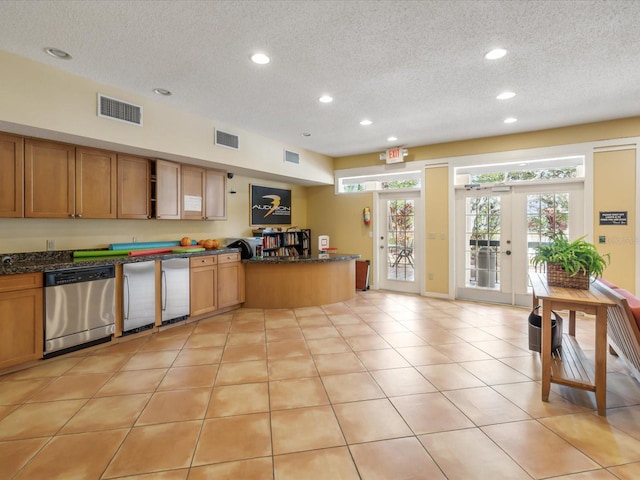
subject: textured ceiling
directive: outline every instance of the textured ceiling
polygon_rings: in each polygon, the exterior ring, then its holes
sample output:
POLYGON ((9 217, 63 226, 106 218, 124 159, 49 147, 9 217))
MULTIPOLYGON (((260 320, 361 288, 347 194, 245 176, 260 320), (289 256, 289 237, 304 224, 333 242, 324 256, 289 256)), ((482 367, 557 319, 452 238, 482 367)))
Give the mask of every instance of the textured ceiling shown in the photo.
POLYGON ((0 2, 0 49, 175 106, 227 124, 296 146, 332 156, 383 151, 393 145, 406 147, 533 130, 640 115, 640 1, 532 1, 356 0, 224 1, 4 0, 0 2), (56 60, 43 53, 46 46, 61 48, 74 56, 71 61, 56 60), (260 50, 271 56, 271 64, 261 67, 250 62, 249 55, 260 50), (505 58, 490 62, 482 56, 496 46, 509 50, 505 58), (495 96, 506 89, 518 93, 512 100, 498 101, 495 96), (164 98, 150 92, 155 87, 170 89, 174 95, 164 98), (326 92, 335 98, 332 104, 320 104, 316 99, 326 92), (364 117, 374 121, 368 128, 358 124, 364 117), (502 123, 508 115, 519 119, 512 125, 502 123), (392 135, 399 138, 395 143, 386 141, 392 135))

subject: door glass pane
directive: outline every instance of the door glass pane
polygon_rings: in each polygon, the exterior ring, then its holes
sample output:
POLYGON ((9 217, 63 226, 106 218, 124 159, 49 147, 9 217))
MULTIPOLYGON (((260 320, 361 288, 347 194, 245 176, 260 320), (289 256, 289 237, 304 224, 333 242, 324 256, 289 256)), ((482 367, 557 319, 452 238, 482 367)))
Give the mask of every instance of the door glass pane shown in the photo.
POLYGON ((499 289, 500 283, 500 257, 498 253, 500 245, 500 236, 501 214, 500 197, 492 196, 466 197, 465 220, 466 229, 465 234, 465 286, 470 287, 475 287, 499 289))
POLYGON ((541 244, 550 243, 554 234, 562 232, 568 237, 570 236, 569 227, 569 193, 545 193, 543 194, 531 194, 527 195, 527 249, 528 253, 527 257, 528 265, 531 265, 530 260, 535 253, 536 248, 541 244))
POLYGON ((388 241, 387 250, 387 279, 392 280, 403 280, 414 281, 414 257, 413 253, 414 245, 415 211, 414 200, 411 199, 387 200, 387 237, 388 241))

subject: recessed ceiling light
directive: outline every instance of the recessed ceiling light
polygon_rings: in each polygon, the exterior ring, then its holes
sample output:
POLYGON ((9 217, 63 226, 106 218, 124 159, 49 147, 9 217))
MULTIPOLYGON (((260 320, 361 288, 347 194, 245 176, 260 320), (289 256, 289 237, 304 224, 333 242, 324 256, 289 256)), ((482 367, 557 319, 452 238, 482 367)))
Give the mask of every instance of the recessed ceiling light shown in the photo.
POLYGON ((166 89, 160 88, 154 88, 153 91, 156 94, 166 96, 171 96, 172 94, 172 92, 166 89))
POLYGON ((394 136, 391 136, 387 138, 387 141, 397 141, 398 139, 398 138, 394 136))
POLYGON ((333 97, 332 97, 328 95, 322 95, 318 100, 322 103, 330 103, 333 101, 333 97))
POLYGON ((367 126, 371 125, 372 123, 372 121, 367 119, 363 119, 365 120, 360 121, 360 125, 367 126))
POLYGON ((516 95, 514 92, 506 91, 502 93, 501 93, 498 95, 497 95, 496 99, 501 100, 511 99, 512 98, 516 96, 516 95))
POLYGON ((301 132, 301 136, 306 137, 310 137, 311 135, 311 133, 307 132, 303 132, 302 134, 301 132))
POLYGON ((270 62, 270 58, 266 55, 261 53, 256 53, 251 56, 251 59, 254 63, 262 65, 267 64, 270 62))
POLYGON ((509 117, 504 120, 504 123, 509 124, 517 122, 517 118, 513 117, 509 117))
POLYGON ((44 49, 47 54, 53 57, 60 59, 70 60, 72 58, 71 55, 64 51, 63 50, 51 47, 48 47, 44 49))
POLYGON ((505 56, 507 52, 507 50, 501 48, 497 48, 492 50, 485 54, 484 58, 490 60, 500 59, 501 58, 505 56))

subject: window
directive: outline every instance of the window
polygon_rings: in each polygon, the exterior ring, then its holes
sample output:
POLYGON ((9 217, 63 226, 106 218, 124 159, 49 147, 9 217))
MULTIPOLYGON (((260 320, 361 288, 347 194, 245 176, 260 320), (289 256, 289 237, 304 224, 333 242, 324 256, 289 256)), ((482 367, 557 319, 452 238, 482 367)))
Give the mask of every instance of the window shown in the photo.
POLYGON ((540 160, 495 164, 475 165, 456 168, 456 185, 468 188, 476 188, 495 185, 511 185, 527 183, 560 181, 580 178, 584 177, 584 156, 571 156, 570 157, 554 158, 540 160))
POLYGON ((414 171, 406 172, 404 171, 400 173, 390 173, 340 177, 336 177, 336 184, 337 186, 336 193, 340 194, 377 191, 410 190, 419 190, 421 187, 421 171, 414 171))

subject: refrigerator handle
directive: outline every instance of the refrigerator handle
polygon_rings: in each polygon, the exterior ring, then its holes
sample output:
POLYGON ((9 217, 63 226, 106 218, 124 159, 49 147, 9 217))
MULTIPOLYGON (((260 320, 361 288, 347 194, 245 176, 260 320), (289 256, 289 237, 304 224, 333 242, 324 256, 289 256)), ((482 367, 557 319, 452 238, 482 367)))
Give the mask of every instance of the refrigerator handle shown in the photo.
POLYGON ((129 318, 130 300, 130 288, 128 275, 124 274, 123 279, 125 286, 126 287, 124 291, 125 295, 125 302, 126 306, 124 309, 125 312, 123 321, 124 320, 128 320, 129 318))
POLYGON ((167 292, 166 272, 163 268, 162 273, 162 278, 161 276, 162 282, 162 311, 166 311, 167 293, 167 292))

